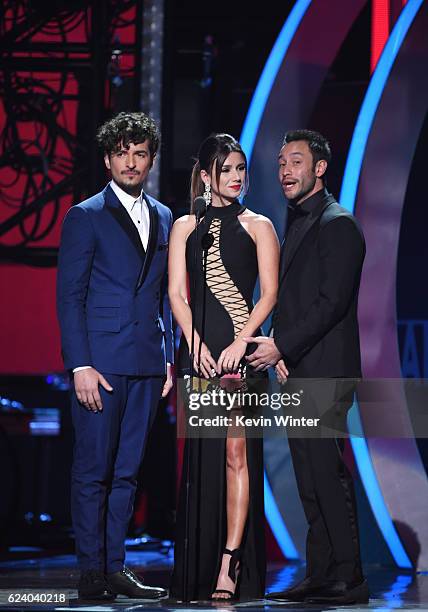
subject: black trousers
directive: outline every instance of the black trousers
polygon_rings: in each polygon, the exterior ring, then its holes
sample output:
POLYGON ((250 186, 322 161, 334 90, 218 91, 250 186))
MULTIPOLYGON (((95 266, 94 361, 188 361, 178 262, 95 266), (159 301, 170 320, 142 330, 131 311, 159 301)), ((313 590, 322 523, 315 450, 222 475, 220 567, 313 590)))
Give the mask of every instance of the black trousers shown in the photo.
POLYGON ((331 580, 342 580, 346 582, 361 581, 362 574, 355 495, 352 477, 343 460, 344 439, 328 438, 297 438, 289 437, 289 444, 299 492, 309 526, 306 545, 307 576, 320 583, 331 580))

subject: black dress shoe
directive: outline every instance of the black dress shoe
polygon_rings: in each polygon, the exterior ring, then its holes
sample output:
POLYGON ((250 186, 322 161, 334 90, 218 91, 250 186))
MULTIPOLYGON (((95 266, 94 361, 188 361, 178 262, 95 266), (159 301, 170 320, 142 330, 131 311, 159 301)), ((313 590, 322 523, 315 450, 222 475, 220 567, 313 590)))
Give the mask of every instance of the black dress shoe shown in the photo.
POLYGON ((89 571, 82 572, 78 586, 78 595, 79 599, 102 601, 110 601, 114 600, 116 596, 108 587, 104 574, 97 570, 87 570, 89 571))
POLYGON ((336 604, 341 605, 364 604, 369 603, 369 591, 367 581, 364 580, 359 583, 353 583, 349 584, 341 581, 333 582, 306 598, 306 603, 336 604))
POLYGON ((167 592, 165 589, 156 587, 150 587, 143 584, 139 577, 128 568, 124 567, 121 571, 111 574, 107 574, 107 582, 111 591, 117 595, 125 595, 130 598, 135 599, 145 599, 156 600, 167 596, 167 592))
POLYGON ((324 586, 310 578, 307 578, 293 587, 283 591, 268 593, 265 598, 271 600, 284 600, 298 602, 304 602, 311 594, 315 593, 324 586))

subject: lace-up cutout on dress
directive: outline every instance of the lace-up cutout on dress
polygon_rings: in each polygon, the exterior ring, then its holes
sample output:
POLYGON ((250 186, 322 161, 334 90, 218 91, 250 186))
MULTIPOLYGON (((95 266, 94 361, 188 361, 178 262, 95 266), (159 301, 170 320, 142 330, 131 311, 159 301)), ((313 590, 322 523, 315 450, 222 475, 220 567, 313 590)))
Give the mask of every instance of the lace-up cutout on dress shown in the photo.
POLYGON ((213 294, 222 305, 228 313, 232 320, 235 338, 244 327, 249 317, 248 307, 246 302, 227 271, 222 260, 220 250, 220 236, 222 223, 220 219, 214 218, 210 226, 210 232, 213 236, 214 240, 212 246, 208 252, 207 261, 207 284, 213 294))
MULTIPOLYGON (((239 217, 246 209, 237 202, 224 207, 211 206, 200 224, 198 232, 198 244, 196 244, 196 231, 191 232, 186 244, 186 264, 189 275, 190 296, 195 312, 195 326, 199 335, 204 338, 215 360, 218 360, 222 350, 232 343, 245 325, 253 307, 253 294, 258 272, 256 244, 241 224, 239 217), (202 243, 206 234, 212 234, 212 243, 207 252, 207 275, 205 283, 202 267, 203 257, 202 243), (205 299, 205 324, 203 330, 203 307, 205 299), (195 269, 195 247, 197 253, 195 269)), ((187 346, 182 346, 181 351, 184 365, 184 355, 187 351, 187 346)))

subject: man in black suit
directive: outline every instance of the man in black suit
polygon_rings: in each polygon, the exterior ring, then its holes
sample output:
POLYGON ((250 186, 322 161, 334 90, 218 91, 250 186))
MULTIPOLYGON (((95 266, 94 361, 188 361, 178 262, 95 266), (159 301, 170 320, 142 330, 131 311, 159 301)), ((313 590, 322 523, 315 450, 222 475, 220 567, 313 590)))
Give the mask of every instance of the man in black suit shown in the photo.
MULTIPOLYGON (((332 379, 353 379, 361 376, 360 352, 357 313, 357 303, 361 272, 365 251, 364 238, 356 219, 338 204, 325 187, 325 174, 331 157, 330 146, 321 134, 307 130, 297 130, 286 134, 279 156, 279 179, 289 204, 288 226, 281 253, 278 301, 274 314, 272 337, 249 338, 248 342, 258 342, 258 349, 247 359, 257 370, 275 366, 279 380, 302 378, 328 379, 340 397, 343 383, 332 379)), ((343 460, 343 438, 298 438, 288 436, 299 491, 308 523, 306 579, 295 587, 279 593, 272 593, 267 597, 306 602, 343 604, 368 602, 368 589, 362 573, 355 499, 352 478, 343 460)), ((352 389, 331 412, 342 412, 342 423, 352 402, 352 389)))

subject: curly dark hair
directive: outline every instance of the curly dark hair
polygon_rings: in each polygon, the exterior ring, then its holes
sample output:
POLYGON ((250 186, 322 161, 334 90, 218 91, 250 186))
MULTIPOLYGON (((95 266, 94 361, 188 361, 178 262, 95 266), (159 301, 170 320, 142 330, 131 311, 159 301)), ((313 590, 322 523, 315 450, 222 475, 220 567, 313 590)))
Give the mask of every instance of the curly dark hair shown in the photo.
POLYGON ((105 154, 109 155, 117 150, 122 146, 128 148, 130 143, 138 144, 148 140, 150 153, 153 159, 158 149, 159 143, 159 133, 155 122, 145 114, 141 112, 121 112, 106 122, 98 129, 96 137, 97 142, 105 154))

